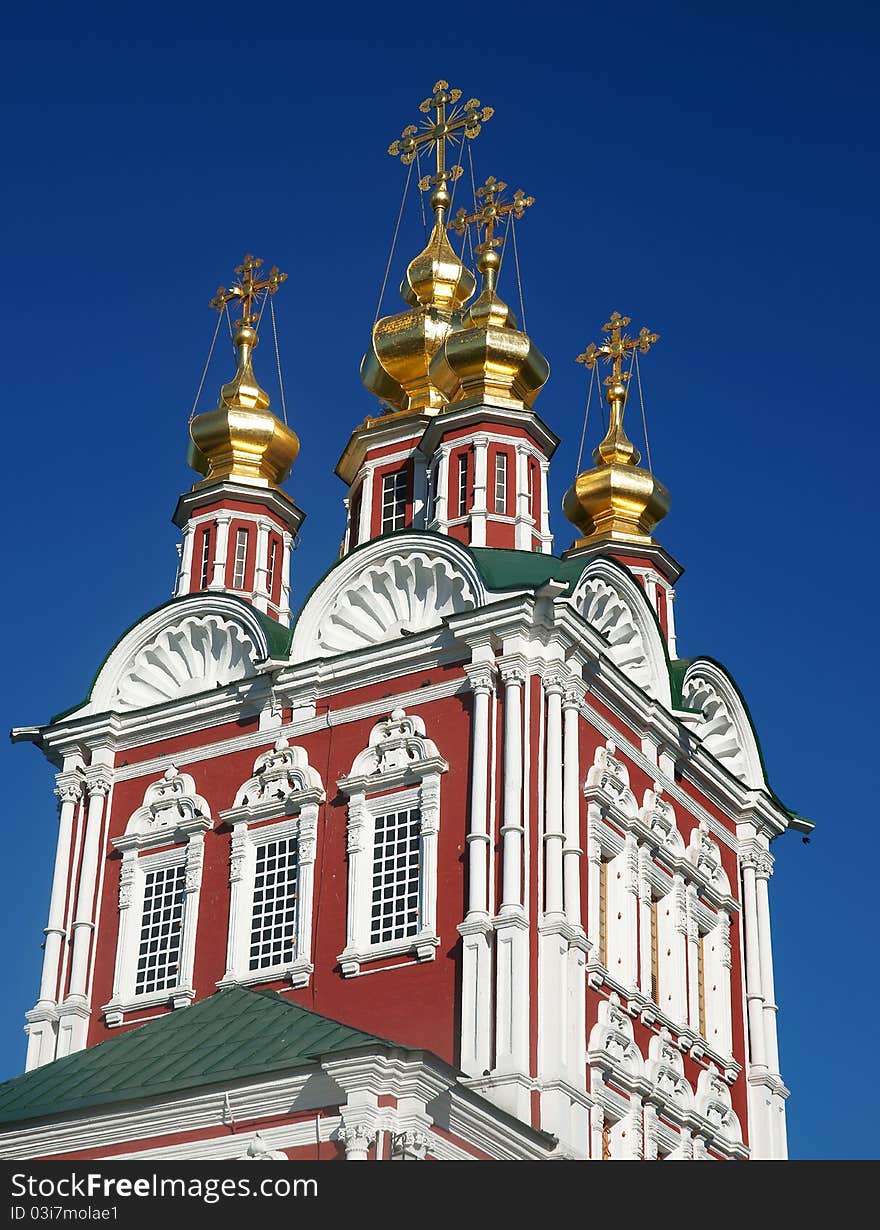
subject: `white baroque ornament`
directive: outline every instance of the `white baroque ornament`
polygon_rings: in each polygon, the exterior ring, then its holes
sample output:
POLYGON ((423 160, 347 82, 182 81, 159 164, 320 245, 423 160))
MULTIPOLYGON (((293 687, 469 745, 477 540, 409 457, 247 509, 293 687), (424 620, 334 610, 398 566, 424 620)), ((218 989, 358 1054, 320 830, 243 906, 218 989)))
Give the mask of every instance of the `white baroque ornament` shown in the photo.
POLYGON ((591 577, 585 583, 580 594, 581 612, 587 621, 607 643, 609 655, 616 666, 649 695, 656 696, 653 672, 643 638, 629 605, 618 591, 599 577, 591 577))
POLYGON ((116 688, 111 708, 124 711, 141 708, 176 699, 237 681, 255 673, 254 662, 259 652, 254 642, 239 624, 213 614, 205 616, 191 616, 164 630, 152 641, 137 652, 116 688))
POLYGON ((740 781, 747 782, 749 777, 747 759, 735 722, 727 704, 718 691, 708 679, 698 674, 692 674, 686 679, 683 689, 683 700, 688 707, 701 712, 702 720, 695 731, 709 752, 740 781))
POLYGON ((444 560, 418 552, 406 556, 396 555, 366 569, 338 594, 332 607, 320 625, 317 638, 320 649, 326 653, 339 653, 359 649, 404 635, 417 633, 438 625, 446 616, 473 609, 477 603, 468 579, 444 560))
POLYGON ((272 802, 281 802, 300 792, 317 791, 323 800, 323 788, 319 774, 310 766, 306 750, 297 746, 291 747, 287 738, 281 737, 275 743, 272 749, 260 755, 255 762, 252 776, 236 793, 234 807, 250 806, 254 807, 272 802))
POLYGON ((194 781, 190 775, 179 772, 173 764, 165 772, 162 778, 146 788, 143 805, 133 813, 128 822, 125 832, 125 836, 157 837, 180 830, 187 831, 210 824, 210 808, 205 799, 196 793, 194 781))

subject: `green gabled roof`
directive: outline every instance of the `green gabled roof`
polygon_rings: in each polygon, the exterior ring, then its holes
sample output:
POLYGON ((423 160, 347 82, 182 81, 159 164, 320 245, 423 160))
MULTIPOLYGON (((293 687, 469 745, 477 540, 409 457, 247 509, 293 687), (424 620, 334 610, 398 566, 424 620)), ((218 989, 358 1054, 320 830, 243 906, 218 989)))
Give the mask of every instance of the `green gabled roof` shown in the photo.
POLYGON ((174 1093, 260 1074, 307 1066, 330 1053, 368 1045, 397 1045, 290 1003, 274 992, 232 988, 221 991, 184 1009, 170 1012, 118 1037, 50 1063, 0 1085, 0 1125, 174 1093))

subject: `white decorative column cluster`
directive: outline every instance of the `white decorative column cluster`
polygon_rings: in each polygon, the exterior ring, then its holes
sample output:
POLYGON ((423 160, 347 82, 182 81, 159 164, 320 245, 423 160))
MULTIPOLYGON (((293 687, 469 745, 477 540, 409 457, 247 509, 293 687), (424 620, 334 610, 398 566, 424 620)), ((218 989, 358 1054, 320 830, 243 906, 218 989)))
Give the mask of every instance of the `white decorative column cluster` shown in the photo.
POLYGON ((225 589, 225 584, 229 537, 229 530, 232 518, 230 513, 222 513, 217 515, 215 519, 216 529, 216 539, 213 566, 213 573, 209 589, 225 589))
POLYGON ((488 807, 489 799, 489 774, 490 706, 494 691, 494 669, 484 663, 466 668, 473 699, 471 743, 471 807, 466 841, 468 860, 468 905, 466 917, 458 927, 462 940, 462 987, 461 1068, 469 1076, 480 1076, 491 1068, 492 956, 492 925, 489 914, 488 877, 490 843, 488 807))
POLYGON ((529 677, 525 660, 512 655, 499 662, 503 691, 503 799, 501 832, 502 844, 502 901, 494 922, 496 937, 496 1011, 495 1074, 510 1076, 508 1082, 495 1085, 493 1097, 510 1112, 527 1119, 529 1112, 529 925, 523 897, 523 851, 524 845, 523 800, 523 690, 529 677))
POLYGON ((57 1058, 86 1046, 90 1010, 88 992, 91 948, 94 929, 101 846, 106 801, 111 790, 113 753, 109 748, 101 747, 92 752, 92 762, 85 771, 85 785, 88 798, 85 831, 72 926, 72 949, 68 995, 59 1011, 57 1058))
POLYGON ((488 437, 482 433, 473 437, 474 475, 473 501, 469 512, 471 528, 470 543, 474 546, 485 546, 487 539, 487 515, 489 511, 488 437))

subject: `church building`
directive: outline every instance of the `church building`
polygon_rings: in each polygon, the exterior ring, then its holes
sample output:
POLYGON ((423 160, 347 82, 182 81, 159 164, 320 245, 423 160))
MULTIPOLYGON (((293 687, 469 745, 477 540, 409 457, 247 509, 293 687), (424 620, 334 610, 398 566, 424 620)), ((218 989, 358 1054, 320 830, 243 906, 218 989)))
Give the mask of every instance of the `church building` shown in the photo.
POLYGON ((84 700, 42 725, 16 728, 13 739, 36 745, 56 769, 58 823, 39 992, 26 1016, 27 1072, 0 1086, 0 1158, 175 1160, 785 1159, 787 1091, 778 1056, 769 895, 774 837, 813 825, 786 808, 771 788, 748 710, 735 682, 716 658, 681 656, 674 625, 679 566, 655 536, 671 500, 624 430, 628 398, 658 335, 614 311, 580 358, 608 413, 605 436, 563 500, 569 531, 554 546, 547 475, 559 438, 536 408, 550 365, 497 289, 531 199, 491 177, 454 213, 466 155, 493 111, 441 81, 391 149, 428 197, 430 238, 405 269, 400 310, 375 322, 360 376, 380 405, 352 430, 336 467, 346 510, 341 552, 310 591, 290 563, 305 515, 285 488, 300 442, 259 383, 257 348, 286 275, 249 256, 211 304, 231 329, 237 368, 213 408, 190 419, 188 457, 197 479, 173 512, 182 537, 173 597, 145 615, 110 648, 84 700))

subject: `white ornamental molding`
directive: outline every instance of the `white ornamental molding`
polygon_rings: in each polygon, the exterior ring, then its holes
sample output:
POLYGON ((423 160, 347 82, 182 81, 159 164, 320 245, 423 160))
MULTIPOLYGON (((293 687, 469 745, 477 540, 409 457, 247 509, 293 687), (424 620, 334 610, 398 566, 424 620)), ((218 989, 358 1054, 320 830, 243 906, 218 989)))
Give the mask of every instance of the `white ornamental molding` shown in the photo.
POLYGON ((643 828, 659 847, 667 850, 676 855, 684 854, 684 843, 678 828, 674 809, 671 803, 663 797, 662 787, 658 786, 655 790, 646 790, 639 816, 643 828))
POLYGON ((683 1055, 673 1041, 670 1031, 664 1027, 659 1034, 651 1036, 645 1072, 646 1076, 652 1087, 652 1095, 661 1105, 670 1104, 680 1110, 683 1114, 689 1112, 693 1106, 694 1096, 692 1089, 684 1074, 683 1055))
POLYGON ((686 856, 703 880, 711 886, 718 895, 726 897, 730 897, 730 883, 722 865, 720 848, 710 835, 706 821, 702 821, 692 829, 686 856))
POLYGON ((712 1135, 730 1144, 738 1144, 742 1142, 742 1132, 739 1120, 732 1108, 730 1091, 714 1063, 710 1062, 707 1068, 700 1072, 697 1083, 695 1106, 695 1112, 711 1125, 712 1135))
POLYGON ((605 560, 597 560, 586 570, 569 601, 606 643, 608 656, 618 668, 649 696, 670 708, 671 698, 665 649, 654 613, 648 605, 644 590, 619 567, 605 560))
POLYGON ((260 656, 258 647, 240 624, 214 614, 205 616, 190 616, 160 632, 155 638, 138 650, 128 668, 119 680, 110 707, 120 711, 134 710, 174 700, 241 680, 255 673, 255 660, 260 656))
POLYGON ((643 1058, 634 1038, 632 1019, 622 1008, 620 998, 616 992, 612 992, 608 1000, 601 1000, 598 1009, 598 1019, 590 1033, 587 1059, 589 1063, 605 1071, 625 1076, 632 1080, 642 1076, 644 1068, 643 1058))
POLYGON ((404 541, 377 540, 348 555, 317 586, 297 620, 291 648, 291 661, 300 662, 363 649, 440 627, 447 617, 480 607, 486 602, 486 591, 469 553, 453 540, 413 533, 404 541))
POLYGON ((583 793, 588 799, 607 806, 621 815, 631 820, 637 816, 638 808, 635 797, 630 787, 629 773, 625 764, 616 757, 617 748, 612 740, 607 740, 604 746, 600 745, 596 750, 593 763, 588 772, 583 793))
POLYGON ((272 1150, 267 1143, 261 1136, 258 1131, 249 1143, 247 1149, 234 1160, 241 1161, 289 1161, 287 1155, 279 1150, 272 1150))
POLYGON ((688 708, 698 711, 700 715, 693 728, 706 750, 736 778, 750 787, 763 788, 765 782, 756 740, 745 707, 729 680, 719 668, 708 662, 698 661, 687 670, 682 691, 683 701, 688 708))
POLYGON ((301 747, 291 746, 285 737, 278 739, 270 750, 261 754, 254 763, 253 776, 239 788, 234 801, 234 808, 262 809, 268 807, 276 812, 284 809, 278 806, 294 796, 316 793, 315 802, 322 802, 324 798, 323 786, 319 773, 309 764, 307 752, 301 747))
POLYGON ((113 845, 119 850, 142 849, 187 840, 190 834, 213 827, 209 805, 203 797, 197 794, 193 777, 180 771, 172 764, 160 780, 148 786, 142 804, 130 817, 123 835, 113 840, 113 845))
POLYGON ((381 720, 372 728, 367 747, 355 757, 350 773, 339 781, 340 790, 350 795, 359 790, 368 793, 417 778, 445 772, 449 766, 439 753, 435 743, 427 737, 424 720, 416 715, 408 715, 403 708, 394 709, 389 718, 381 720))

